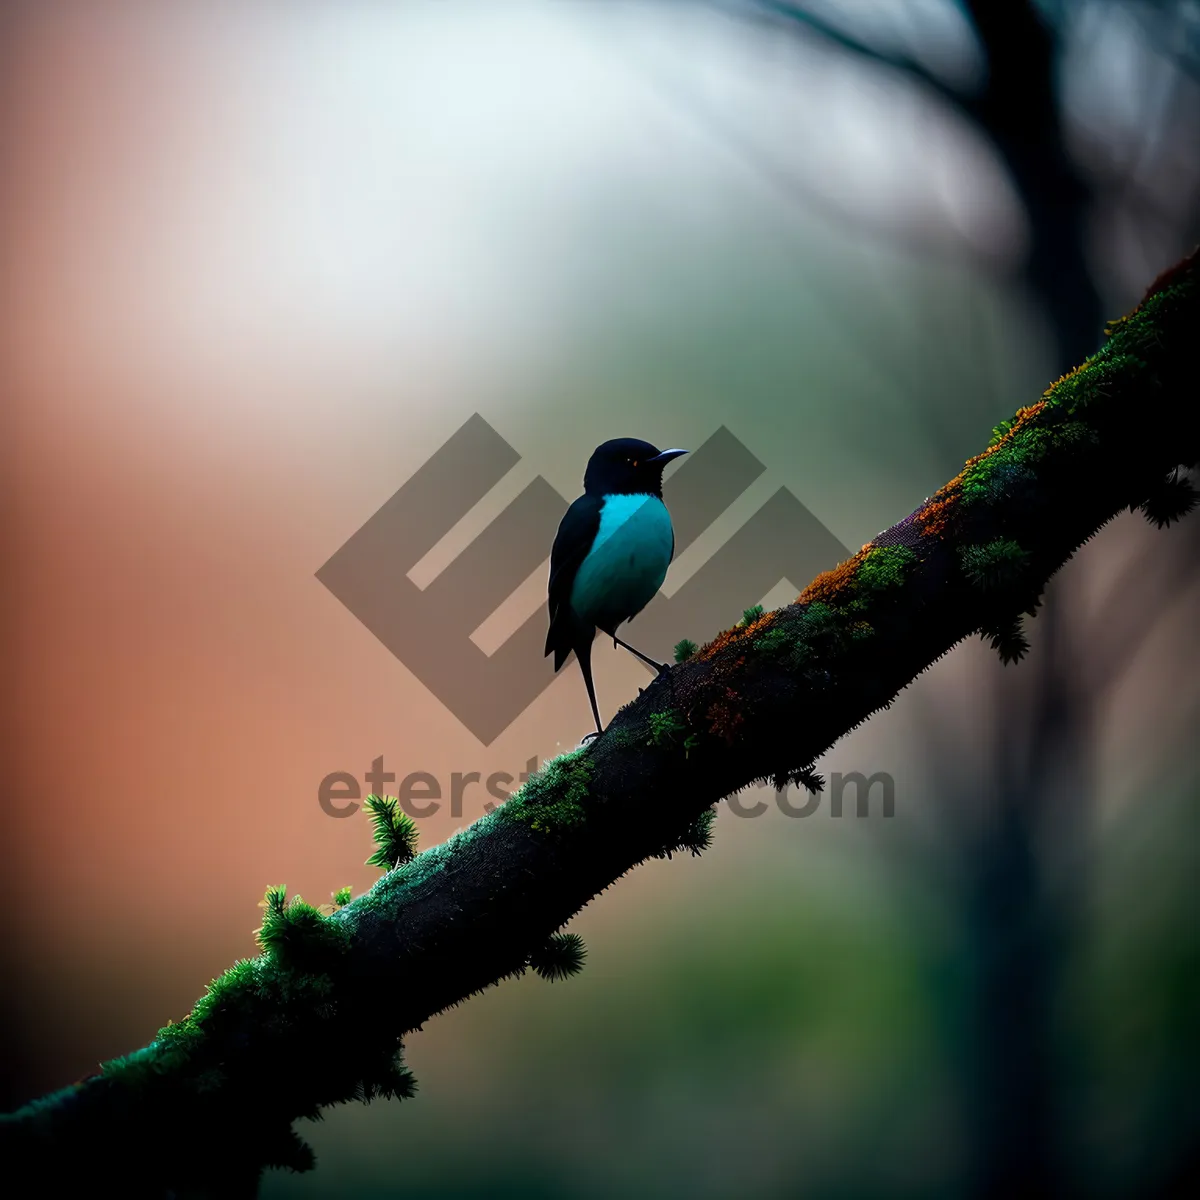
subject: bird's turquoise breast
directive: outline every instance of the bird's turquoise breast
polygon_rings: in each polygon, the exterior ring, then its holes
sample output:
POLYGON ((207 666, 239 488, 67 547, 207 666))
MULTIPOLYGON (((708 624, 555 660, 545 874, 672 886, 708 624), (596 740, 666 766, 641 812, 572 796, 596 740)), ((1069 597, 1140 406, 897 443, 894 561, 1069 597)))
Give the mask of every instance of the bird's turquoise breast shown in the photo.
POLYGON ((673 534, 668 510, 659 497, 648 495, 613 495, 605 498, 600 515, 600 524, 590 552, 578 569, 571 591, 571 605, 582 618, 601 627, 608 623, 628 620, 646 606, 662 585, 672 558, 673 534))

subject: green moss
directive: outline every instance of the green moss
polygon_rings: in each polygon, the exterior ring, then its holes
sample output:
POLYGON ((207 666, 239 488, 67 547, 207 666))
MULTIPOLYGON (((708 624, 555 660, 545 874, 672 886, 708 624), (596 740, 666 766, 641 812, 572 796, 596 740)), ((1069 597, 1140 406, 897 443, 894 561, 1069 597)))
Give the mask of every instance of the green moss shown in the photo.
MULTIPOLYGON (((385 909, 394 904, 394 899, 398 892, 414 890, 421 887, 445 869, 450 856, 450 847, 443 843, 426 850, 382 877, 368 892, 358 898, 347 910, 357 919, 359 915, 375 910, 385 909)), ((478 825, 486 821, 486 816, 474 824, 478 825)))
POLYGON ((778 661, 787 670, 798 670, 807 663, 815 652, 812 643, 824 640, 840 644, 846 623, 843 614, 822 602, 812 602, 805 607, 799 617, 776 622, 752 638, 750 645, 755 652, 778 661))
MULTIPOLYGON (((237 962, 220 976, 210 982, 205 993, 197 1003, 188 1019, 198 1027, 211 1018, 230 1011, 247 1011, 262 986, 262 973, 266 959, 244 959, 237 962)), ((165 1031, 160 1031, 161 1038, 165 1031)))
POLYGON ((585 745, 550 760, 496 811, 506 819, 520 821, 539 832, 556 832, 582 823, 586 818, 586 808, 592 765, 585 745))
POLYGON ((145 1086, 166 1070, 174 1069, 175 1065, 162 1055, 156 1042, 148 1046, 121 1057, 101 1063, 101 1074, 107 1078, 120 1081, 124 1085, 135 1088, 145 1086))
POLYGON ((399 896, 423 888, 450 865, 454 858, 477 840, 488 836, 497 821, 508 819, 505 812, 521 792, 516 792, 508 801, 463 829, 459 830, 445 842, 429 848, 381 877, 371 889, 353 901, 343 912, 351 928, 363 916, 372 912, 394 910, 399 896))
POLYGON ((343 923, 334 921, 298 896, 286 901, 286 887, 268 887, 263 905, 265 912, 263 924, 256 932, 258 943, 269 958, 299 967, 310 967, 328 962, 348 948, 349 932, 343 923))
POLYGON ((647 744, 655 746, 667 746, 675 743, 679 734, 686 730, 686 725, 677 711, 672 709, 650 714, 648 719, 649 733, 647 744))
POLYGON ((753 639, 751 644, 757 650, 765 654, 772 655, 779 654, 791 646, 795 639, 795 635, 780 625, 773 625, 764 632, 753 639))
POLYGON ((855 590, 859 593, 875 594, 899 587, 903 584, 908 568, 917 561, 917 554, 912 550, 903 546, 874 547, 863 558, 854 577, 855 590))
POLYGON ((801 604, 798 616, 788 615, 754 637, 751 644, 756 652, 777 660, 788 670, 800 670, 817 652, 840 651, 850 644, 875 636, 874 626, 865 618, 880 599, 901 589, 911 569, 919 560, 918 554, 906 546, 880 546, 856 556, 853 572, 841 569, 841 580, 826 600, 814 600, 801 604))
POLYGON ((352 895, 352 891, 350 887, 342 887, 332 894, 333 905, 337 908, 341 908, 350 902, 352 895))
POLYGON ((1098 436, 1090 423, 1089 410, 1099 403, 1112 403, 1114 396, 1148 395, 1159 383, 1145 356, 1153 353, 1172 308, 1185 302, 1191 280, 1156 293, 1130 315, 1110 325, 1108 342, 1082 365, 1056 382, 1046 393, 1035 417, 1017 428, 1017 418, 1002 422, 993 430, 992 452, 973 461, 963 473, 961 495, 965 503, 994 502, 1029 482, 1033 470, 1049 453, 1094 443, 1098 436))
POLYGON ((744 610, 741 624, 744 626, 749 626, 759 619, 764 613, 764 609, 762 605, 755 605, 744 610))
POLYGON ((999 538, 982 545, 963 547, 960 551, 960 560, 964 572, 975 586, 985 589, 1011 584, 1019 578, 1028 560, 1028 552, 1012 539, 999 538))
POLYGON ((1007 436, 1012 430, 1016 423, 1016 417, 1002 421, 993 427, 992 433, 989 443, 989 447, 995 446, 1007 436))
POLYGON ((1106 399, 1117 386, 1128 392, 1132 389, 1144 394, 1150 379, 1150 370, 1142 359, 1128 352, 1119 352, 1110 342, 1080 368, 1060 381, 1053 390, 1053 403, 1069 414, 1081 412, 1098 399, 1106 399))
MULTIPOLYGON (((776 623, 752 640, 751 644, 756 652, 775 661, 785 670, 793 671, 801 669, 813 656, 814 651, 808 640, 809 631, 803 619, 797 622, 776 623)), ((818 632, 811 636, 826 636, 834 630, 834 622, 818 614, 810 623, 818 632)))
POLYGON ((1016 495, 1031 486, 1036 479, 1035 467, 1051 452, 1069 449, 1095 443, 1097 434, 1084 420, 1066 420, 1052 414, 1022 428, 1009 440, 967 466, 960 479, 962 503, 967 504, 993 504, 1016 495))
MULTIPOLYGON (((190 1091, 196 1101, 219 1098, 223 1089, 246 1086, 234 1077, 248 1029, 254 1029, 252 1056, 256 1063, 295 1063, 296 1045, 322 1045, 321 1024, 339 1016, 339 987, 347 961, 354 913, 348 888, 340 889, 333 898, 347 913, 329 916, 278 886, 266 890, 262 926, 255 932, 263 953, 253 959, 240 960, 212 982, 187 1016, 160 1029, 154 1041, 142 1050, 102 1064, 101 1074, 133 1092, 153 1086, 169 1074, 173 1089, 190 1091)), ((322 1061, 319 1055, 306 1062, 293 1113, 316 1118, 324 1105, 377 1096, 404 1097, 414 1093, 415 1083, 398 1058, 396 1038, 383 1027, 379 1036, 359 1046, 357 1061, 322 1061)), ((292 1132, 290 1119, 260 1130, 261 1162, 301 1170, 312 1166, 312 1154, 292 1132)))
POLYGON ((685 638, 678 642, 674 648, 674 660, 677 664, 682 663, 687 661, 695 655, 699 647, 695 642, 685 638))
MULTIPOLYGON (((161 1028, 150 1045, 134 1053, 103 1063, 101 1073, 135 1089, 166 1073, 182 1073, 194 1061, 200 1068, 187 1084, 200 1092, 219 1086, 218 1067, 204 1061, 203 1052, 210 1034, 219 1038, 223 1031, 261 1013, 265 1001, 272 1006, 272 1016, 266 1033, 287 1031, 297 1021, 332 1016, 334 981, 326 971, 294 966, 289 956, 294 946, 283 952, 280 942, 273 941, 271 954, 238 962, 211 983, 186 1018, 161 1028)), ((269 914, 274 912, 274 921, 285 920, 293 907, 297 916, 307 907, 297 897, 290 906, 282 904, 282 888, 269 890, 269 914)), ((339 948, 344 948, 345 930, 332 936, 339 948)))
POLYGON ((800 618, 803 636, 814 638, 836 634, 840 631, 841 618, 834 608, 820 601, 815 601, 806 606, 800 618))
POLYGON ((412 818, 399 810, 397 797, 382 797, 372 794, 366 798, 365 805, 371 815, 376 849, 366 862, 387 871, 414 858, 418 841, 417 828, 412 818))
POLYGON ((1027 462, 1019 461, 1007 446, 991 455, 981 464, 968 468, 962 475, 962 501, 966 504, 995 504, 1008 497, 1017 496, 1037 480, 1037 476, 1027 462))
POLYGON ((607 749, 620 749, 644 745, 644 739, 641 729, 636 724, 627 724, 617 728, 609 727, 603 734, 604 744, 607 749))

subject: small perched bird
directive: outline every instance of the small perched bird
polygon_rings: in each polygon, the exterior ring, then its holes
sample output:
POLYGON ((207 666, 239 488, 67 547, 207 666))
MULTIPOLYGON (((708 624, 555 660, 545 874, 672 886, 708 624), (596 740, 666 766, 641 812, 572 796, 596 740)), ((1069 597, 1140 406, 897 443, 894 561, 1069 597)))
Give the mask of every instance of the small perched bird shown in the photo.
POLYGON ((591 670, 591 649, 597 628, 660 673, 668 669, 618 638, 617 629, 641 612, 661 587, 674 553, 675 540, 670 515, 662 499, 662 474, 667 463, 688 452, 681 449, 660 450, 640 439, 624 438, 605 442, 593 452, 584 475, 584 492, 565 513, 553 543, 548 588, 550 625, 544 654, 553 654, 556 673, 572 651, 581 667, 596 725, 595 737, 603 730, 591 670))

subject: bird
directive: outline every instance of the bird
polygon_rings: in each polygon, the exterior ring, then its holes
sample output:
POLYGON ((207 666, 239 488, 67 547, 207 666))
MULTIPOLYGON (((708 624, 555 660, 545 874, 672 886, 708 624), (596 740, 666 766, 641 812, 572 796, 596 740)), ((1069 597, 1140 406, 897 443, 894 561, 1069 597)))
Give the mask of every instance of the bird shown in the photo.
POLYGON ((548 584, 549 625, 544 655, 553 654, 556 674, 573 651, 584 679, 597 730, 584 738, 586 742, 603 732, 591 669, 591 647, 598 629, 661 674, 669 669, 617 637, 617 629, 640 613, 660 589, 674 555, 675 539, 670 515, 662 499, 662 474, 668 463, 689 451, 676 448, 661 451, 647 441, 620 437, 600 444, 590 457, 583 478, 584 493, 570 505, 559 526, 552 546, 548 584))

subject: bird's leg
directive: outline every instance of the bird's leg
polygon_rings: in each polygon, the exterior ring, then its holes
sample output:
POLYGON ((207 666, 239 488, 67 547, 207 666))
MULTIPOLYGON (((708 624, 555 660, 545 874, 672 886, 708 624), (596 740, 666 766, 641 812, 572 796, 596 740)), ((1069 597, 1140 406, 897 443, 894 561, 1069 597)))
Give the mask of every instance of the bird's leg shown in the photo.
POLYGON ((669 664, 660 663, 643 654, 617 637, 613 633, 614 646, 619 645, 629 651, 649 666, 655 669, 659 675, 666 673, 671 669, 669 664))
POLYGON ((585 682, 592 711, 596 726, 595 731, 586 735, 581 741, 581 745, 599 736, 603 731, 603 725, 599 712, 592 675, 590 657, 591 646, 589 641, 585 647, 576 646, 575 651, 585 682))

